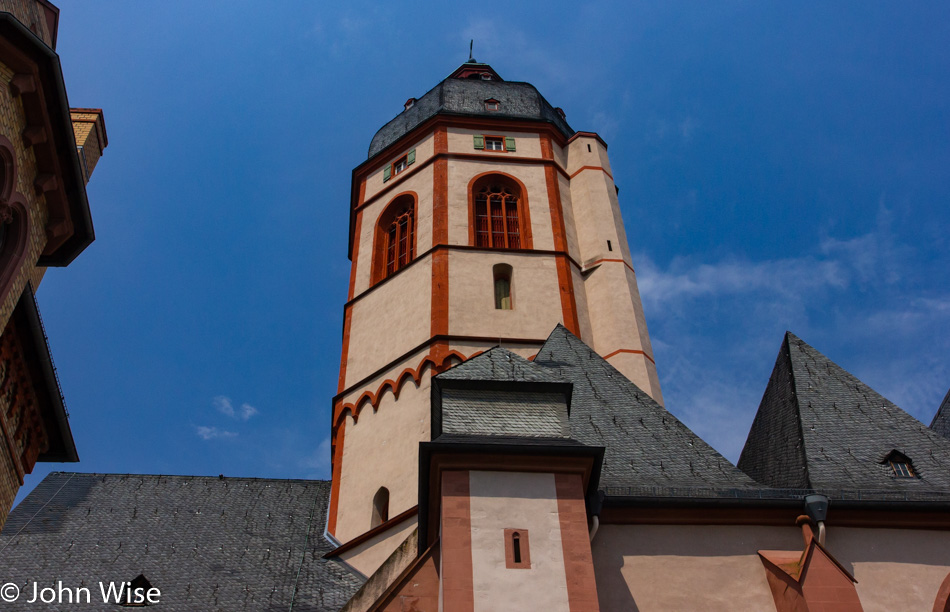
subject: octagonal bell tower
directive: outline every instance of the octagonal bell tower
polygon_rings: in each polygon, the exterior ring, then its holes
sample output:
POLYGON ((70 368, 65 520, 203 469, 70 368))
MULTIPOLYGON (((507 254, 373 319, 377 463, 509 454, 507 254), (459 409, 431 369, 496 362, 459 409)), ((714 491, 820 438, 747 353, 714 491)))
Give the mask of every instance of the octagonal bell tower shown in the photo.
POLYGON ((505 81, 488 65, 469 60, 421 98, 408 100, 403 111, 378 131, 371 141, 368 159, 353 170, 349 254, 352 264, 345 314, 338 393, 333 401, 333 485, 327 531, 341 542, 349 542, 417 505, 418 444, 430 439, 430 376, 498 344, 530 359, 558 323, 565 326, 661 404, 661 392, 605 143, 595 132, 574 132, 560 109, 551 106, 530 83, 505 81))

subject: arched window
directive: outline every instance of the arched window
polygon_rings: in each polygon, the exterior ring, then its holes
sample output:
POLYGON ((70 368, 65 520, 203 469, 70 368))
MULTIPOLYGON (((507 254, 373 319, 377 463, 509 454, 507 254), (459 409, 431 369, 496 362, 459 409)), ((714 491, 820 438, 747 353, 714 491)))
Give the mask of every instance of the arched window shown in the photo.
POLYGON ((411 194, 405 194, 396 198, 380 216, 376 230, 373 278, 374 283, 390 276, 407 265, 413 260, 415 253, 415 197, 411 194))
POLYGON ((478 180, 473 187, 474 245, 482 247, 515 249, 530 248, 523 239, 524 229, 522 225, 523 204, 521 190, 511 179, 497 175, 489 175, 478 180))
POLYGON ((495 264, 493 268, 494 292, 495 308, 501 310, 513 310, 512 295, 512 267, 507 264, 495 264))
POLYGON ((16 277, 16 271, 20 268, 25 255, 28 235, 28 215, 24 198, 15 189, 17 170, 12 144, 8 139, 0 136, 0 296, 6 295, 16 277))
POLYGON ((373 511, 371 527, 375 527, 389 520, 389 490, 385 487, 380 487, 373 499, 373 511))

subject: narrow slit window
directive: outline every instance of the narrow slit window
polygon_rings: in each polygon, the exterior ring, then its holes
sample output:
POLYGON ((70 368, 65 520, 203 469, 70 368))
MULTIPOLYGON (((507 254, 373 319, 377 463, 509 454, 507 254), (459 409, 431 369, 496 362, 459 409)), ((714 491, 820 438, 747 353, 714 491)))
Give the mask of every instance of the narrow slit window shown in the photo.
POLYGON ((607 240, 607 245, 608 251, 612 251, 612 245, 610 240, 607 240))
POLYGON ((373 511, 371 527, 375 527, 389 520, 389 490, 385 487, 380 487, 373 499, 373 511))
POLYGON ((493 269, 495 309, 500 310, 513 310, 511 294, 512 266, 506 264, 496 264, 493 269))
POLYGON ((506 568, 511 569, 531 569, 528 531, 524 529, 505 529, 505 546, 506 568))

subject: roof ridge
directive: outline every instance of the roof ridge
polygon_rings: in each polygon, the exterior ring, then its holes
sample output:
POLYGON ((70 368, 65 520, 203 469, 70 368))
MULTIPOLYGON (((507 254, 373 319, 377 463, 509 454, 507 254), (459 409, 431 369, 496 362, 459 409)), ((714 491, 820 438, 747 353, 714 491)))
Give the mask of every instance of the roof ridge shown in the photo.
POLYGON ((810 488, 813 486, 807 458, 808 457, 806 437, 802 421, 801 406, 799 400, 800 395, 797 386, 797 379, 794 369, 794 361, 791 355, 791 339, 810 347, 806 342, 790 331, 786 330, 783 349, 789 362, 789 368, 790 382, 792 393, 792 400, 795 410, 795 418, 802 445, 803 466, 805 483, 810 488))

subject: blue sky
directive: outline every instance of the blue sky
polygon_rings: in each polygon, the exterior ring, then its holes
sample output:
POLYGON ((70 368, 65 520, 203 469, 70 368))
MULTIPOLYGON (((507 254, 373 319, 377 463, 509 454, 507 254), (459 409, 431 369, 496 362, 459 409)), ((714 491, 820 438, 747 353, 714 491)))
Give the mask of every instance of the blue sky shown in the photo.
POLYGON ((620 2, 591 4, 482 2, 478 5, 256 2, 146 3, 61 1, 59 45, 71 106, 104 108, 110 144, 88 188, 98 240, 66 270, 50 270, 38 292, 82 462, 77 465, 40 464, 27 480, 21 498, 51 470, 325 478, 329 476, 329 414, 339 363, 342 312, 349 270, 346 252, 350 171, 364 159, 373 132, 465 61, 473 37, 476 59, 489 63, 506 79, 533 82, 577 130, 598 131, 607 141, 668 409, 733 461, 737 459, 787 328, 927 424, 950 385, 950 274, 947 255, 950 220, 950 5, 943 3, 620 2))

